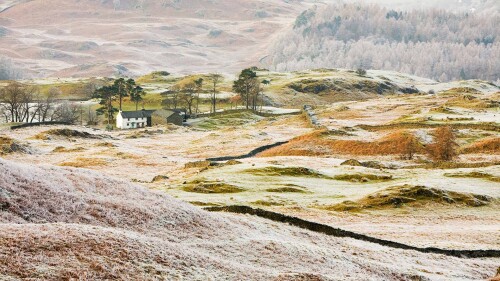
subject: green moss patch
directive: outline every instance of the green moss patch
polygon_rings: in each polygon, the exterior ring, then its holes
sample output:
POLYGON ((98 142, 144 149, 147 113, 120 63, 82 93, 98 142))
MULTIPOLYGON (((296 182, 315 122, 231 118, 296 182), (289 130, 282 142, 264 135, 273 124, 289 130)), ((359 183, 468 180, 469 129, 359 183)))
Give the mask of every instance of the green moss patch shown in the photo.
POLYGON ((272 188, 266 189, 266 192, 279 193, 307 193, 307 190, 303 187, 296 185, 292 184, 288 184, 281 187, 272 188))
POLYGON ((267 207, 274 206, 284 206, 284 203, 274 201, 270 200, 269 201, 263 200, 258 200, 253 202, 252 203, 252 204, 262 206, 269 206, 267 207))
POLYGON ((347 166, 360 166, 368 168, 379 169, 384 169, 389 168, 384 165, 376 161, 371 161, 361 162, 355 159, 349 159, 340 164, 340 165, 347 166))
POLYGON ((331 178, 311 169, 306 168, 302 167, 266 167, 264 168, 248 169, 243 172, 259 176, 281 176, 300 177, 323 178, 331 178))
POLYGON ((210 182, 198 181, 193 181, 182 188, 184 191, 188 192, 208 194, 218 194, 233 193, 237 193, 245 191, 245 190, 236 186, 232 185, 222 182, 210 182))
POLYGON ((196 206, 205 207, 216 207, 223 206, 223 204, 215 203, 206 202, 196 201, 190 201, 189 203, 196 206))
POLYGON ((390 175, 384 175, 364 174, 341 174, 343 175, 338 175, 333 178, 336 180, 342 181, 359 182, 364 182, 383 181, 389 181, 393 179, 394 178, 390 175))
POLYGON ((421 186, 403 185, 405 186, 397 186, 386 189, 367 196, 357 201, 347 201, 331 206, 324 206, 321 208, 336 211, 359 211, 368 209, 398 208, 407 206, 414 207, 419 207, 432 204, 436 204, 450 206, 455 205, 459 206, 478 207, 487 205, 495 200, 491 197, 482 195, 449 191, 421 186))
POLYGON ((484 179, 495 182, 500 182, 500 177, 491 175, 491 174, 479 172, 472 172, 468 173, 447 173, 443 175, 447 177, 460 178, 477 178, 484 179))

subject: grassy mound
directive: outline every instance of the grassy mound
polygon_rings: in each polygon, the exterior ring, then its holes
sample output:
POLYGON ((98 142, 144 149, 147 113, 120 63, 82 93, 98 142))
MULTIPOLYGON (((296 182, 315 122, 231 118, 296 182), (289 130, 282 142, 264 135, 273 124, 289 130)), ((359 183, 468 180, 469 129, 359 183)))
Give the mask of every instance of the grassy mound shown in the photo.
POLYGON ((499 137, 493 138, 488 138, 480 140, 477 142, 475 142, 470 145, 463 148, 462 148, 460 152, 465 154, 482 153, 487 153, 496 152, 500 151, 500 139, 499 137))
POLYGON ((258 200, 251 203, 252 204, 262 206, 268 206, 266 207, 277 206, 284 206, 284 203, 276 202, 278 201, 268 200, 269 201, 263 200, 258 200))
POLYGON ((228 127, 240 126, 258 121, 264 119, 257 115, 256 115, 249 111, 240 111, 232 112, 228 111, 227 113, 222 113, 215 115, 195 124, 194 126, 202 129, 209 130, 216 130, 221 128, 228 127))
POLYGON ((426 162, 423 164, 416 165, 404 167, 407 169, 450 169, 473 168, 480 168, 493 166, 500 165, 500 162, 454 162, 441 161, 437 162, 426 162))
POLYGON ((152 130, 144 129, 146 130, 135 131, 131 132, 126 138, 128 139, 147 138, 155 135, 159 135, 164 134, 164 131, 162 130, 152 130))
POLYGON ((480 99, 468 94, 464 95, 463 95, 451 99, 446 102, 446 106, 458 107, 470 109, 480 109, 491 108, 497 106, 498 106, 497 103, 491 100, 484 99, 480 99))
POLYGON ((13 139, 6 136, 0 136, 0 155, 2 155, 19 152, 22 153, 29 153, 29 149, 28 146, 21 144, 17 141, 13 139))
POLYGON ((471 172, 469 173, 449 173, 445 174, 446 177, 463 178, 477 178, 484 179, 495 182, 500 182, 500 177, 491 175, 491 174, 479 172, 471 172))
POLYGON ((302 167, 263 167, 265 168, 248 169, 243 172, 259 176, 281 176, 300 177, 323 178, 330 178, 327 176, 319 173, 311 169, 306 168, 302 167))
POLYGON ((90 134, 91 133, 76 130, 68 129, 50 129, 52 130, 45 131, 36 135, 34 138, 36 139, 45 140, 50 140, 52 136, 65 137, 69 138, 72 137, 77 138, 94 139, 98 139, 102 138, 101 136, 90 134))
POLYGON ((357 160, 353 159, 349 159, 340 164, 340 165, 347 166, 359 166, 376 169, 383 169, 387 168, 386 166, 376 161, 373 161, 361 162, 357 160))
POLYGON ((184 191, 196 193, 213 194, 237 193, 245 191, 245 190, 236 186, 221 182, 211 182, 197 181, 193 181, 182 188, 184 191))
POLYGON ((364 174, 344 174, 342 175, 338 175, 333 178, 336 180, 342 181, 359 182, 373 182, 388 181, 393 179, 393 177, 389 175, 384 175, 364 174))
POLYGON ((151 181, 151 183, 155 183, 164 181, 168 179, 169 179, 169 177, 165 175, 158 175, 154 177, 151 181))
POLYGON ((79 157, 74 160, 70 161, 66 161, 62 163, 58 164, 61 166, 73 167, 78 168, 82 168, 97 167, 104 166, 108 163, 103 159, 97 158, 91 158, 79 157))
POLYGON ((466 94, 480 94, 482 93, 474 88, 468 87, 455 87, 441 92, 438 94, 443 95, 449 95, 466 94))
POLYGON ((311 79, 304 79, 288 84, 287 87, 297 92, 319 95, 326 95, 331 94, 351 96, 352 98, 356 94, 368 94, 375 95, 387 93, 393 93, 399 90, 397 86, 387 81, 379 82, 368 80, 363 80, 352 82, 340 80, 326 79, 311 79))
POLYGON ((186 169, 199 168, 204 169, 209 167, 210 165, 211 167, 211 162, 209 161, 196 161, 194 162, 190 162, 185 164, 184 168, 186 169))
POLYGON ((350 160, 347 160, 341 163, 340 165, 355 166, 363 166, 361 162, 357 160, 353 159, 348 159, 350 160))
POLYGON ((103 142, 95 145, 98 147, 109 147, 107 148, 117 147, 117 145, 112 144, 114 143, 107 142, 103 142))
MULTIPOLYGON (((409 134, 403 131, 398 131, 378 140, 372 142, 368 142, 355 140, 339 140, 329 138, 329 131, 317 131, 312 133, 298 137, 283 145, 268 150, 258 155, 263 157, 284 156, 320 156, 336 154, 349 155, 401 155, 405 153, 405 148, 403 144, 407 142, 409 134)), ((418 151, 422 145, 415 139, 418 151)))
POLYGON ((305 188, 297 185, 291 184, 287 184, 281 187, 273 188, 266 189, 266 192, 277 193, 307 193, 307 189, 306 191, 305 188))
POLYGON ((71 148, 66 148, 62 146, 58 146, 52 151, 55 153, 63 153, 80 152, 85 151, 85 148, 81 147, 71 148))
POLYGON ((389 188, 367 196, 357 201, 345 201, 339 204, 326 207, 325 209, 337 211, 358 211, 366 209, 398 208, 407 206, 414 207, 418 207, 432 204, 447 205, 457 205, 473 207, 478 207, 490 204, 494 199, 490 197, 482 195, 449 191, 434 188, 430 188, 423 186, 417 186, 404 185, 389 188))

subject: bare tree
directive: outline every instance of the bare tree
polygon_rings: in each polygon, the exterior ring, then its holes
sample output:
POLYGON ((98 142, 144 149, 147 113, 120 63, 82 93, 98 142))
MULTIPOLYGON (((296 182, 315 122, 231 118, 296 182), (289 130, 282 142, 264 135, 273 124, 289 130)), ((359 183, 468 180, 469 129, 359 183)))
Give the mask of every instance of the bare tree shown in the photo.
POLYGON ((200 93, 201 93, 203 89, 203 85, 204 79, 200 77, 194 81, 196 89, 196 110, 195 108, 196 115, 198 114, 199 110, 200 97, 200 93))
POLYGON ((87 125, 97 125, 98 123, 98 117, 96 113, 92 108, 91 106, 88 106, 87 123, 87 125))
POLYGON ((75 103, 70 103, 69 101, 65 101, 58 106, 57 107, 54 112, 54 119, 55 121, 64 122, 68 123, 73 124, 77 123, 80 120, 81 116, 82 110, 81 106, 75 103))
POLYGON ((16 82, 11 82, 7 86, 3 88, 0 94, 0 100, 4 113, 6 117, 7 122, 19 122, 18 118, 21 104, 21 99, 23 88, 22 90, 22 85, 16 82))
POLYGON ((190 116, 192 115, 192 109, 195 99, 196 101, 196 97, 195 93, 196 85, 194 82, 188 82, 183 84, 181 89, 182 93, 180 96, 180 99, 186 107, 188 111, 190 116))
POLYGON ((61 96, 62 92, 57 88, 54 87, 49 89, 47 96, 44 99, 41 95, 37 95, 35 107, 35 111, 31 119, 34 119, 36 115, 39 122, 52 121, 52 115, 55 108, 55 103, 57 98, 61 96))
POLYGON ((21 122, 31 122, 29 121, 33 119, 29 117, 33 114, 37 113, 32 111, 36 108, 35 106, 35 97, 40 94, 39 93, 37 88, 35 87, 23 87, 22 96, 21 94, 20 118, 19 118, 21 122))
POLYGON ((92 99, 95 92, 99 87, 99 85, 92 81, 88 82, 83 85, 83 89, 82 89, 84 97, 87 99, 92 99))
POLYGON ((30 122, 32 114, 37 114, 33 110, 35 106, 34 102, 39 90, 35 87, 26 86, 16 82, 12 82, 2 89, 0 93, 0 106, 3 108, 4 116, 8 122, 30 122))
POLYGON ((162 102, 162 105, 169 109, 177 109, 179 103, 180 87, 177 85, 175 85, 171 87, 171 89, 160 94, 166 98, 164 98, 162 102))

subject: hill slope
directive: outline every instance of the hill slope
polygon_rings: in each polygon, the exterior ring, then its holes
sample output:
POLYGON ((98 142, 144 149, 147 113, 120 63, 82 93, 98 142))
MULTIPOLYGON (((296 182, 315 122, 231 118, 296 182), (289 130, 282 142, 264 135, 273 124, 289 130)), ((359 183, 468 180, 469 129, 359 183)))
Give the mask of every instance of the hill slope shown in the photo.
POLYGON ((297 1, 257 1, 202 0, 162 1, 145 0, 93 1, 58 0, 52 1, 32 0, 34 1, 9 1, 2 8, 11 7, 1 12, 0 25, 5 29, 0 38, 0 53, 11 58, 31 75, 40 76, 55 76, 59 77, 131 74, 143 74, 153 70, 167 70, 176 72, 207 71, 219 71, 232 72, 257 62, 276 32, 291 22, 307 5, 297 1))
POLYGON ((498 40, 500 34, 496 27, 500 21, 499 6, 498 1, 485 1, 481 12, 464 11, 456 13, 445 10, 429 9, 407 11, 373 5, 354 3, 346 4, 342 3, 321 7, 316 7, 302 13, 288 32, 282 35, 271 50, 271 55, 267 60, 271 66, 280 71, 287 70, 299 70, 324 67, 357 68, 391 70, 439 80, 443 82, 461 79, 480 79, 492 81, 499 79, 500 68, 495 62, 500 60, 500 44, 498 40), (491 6, 496 8, 487 9, 491 6))
POLYGON ((234 280, 270 280, 300 275, 318 280, 358 279, 411 280, 418 278, 441 278, 464 279, 486 278, 494 273, 499 260, 492 259, 468 260, 392 249, 355 240, 329 237, 252 217, 207 213, 159 193, 149 191, 134 185, 107 178, 97 173, 85 170, 56 168, 51 166, 37 167, 0 160, 0 187, 1 226, 0 241, 0 278, 69 278, 73 277, 152 280, 160 278, 176 278, 201 279, 220 278, 234 280), (386 263, 395 259, 398 263, 386 263))

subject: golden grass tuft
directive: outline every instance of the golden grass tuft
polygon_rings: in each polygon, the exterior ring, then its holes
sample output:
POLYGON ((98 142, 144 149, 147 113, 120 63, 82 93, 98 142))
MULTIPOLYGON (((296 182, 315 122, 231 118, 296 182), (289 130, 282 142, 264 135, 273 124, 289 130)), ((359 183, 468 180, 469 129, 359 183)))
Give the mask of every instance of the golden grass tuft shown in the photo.
POLYGON ((85 151, 85 148, 81 147, 71 148, 66 148, 62 146, 58 146, 52 151, 55 153, 65 153, 80 152, 85 151))
POLYGON ((102 137, 100 136, 91 134, 86 132, 68 129, 52 129, 40 133, 34 136, 33 139, 44 140, 50 140, 51 136, 65 137, 69 138, 72 137, 90 139, 97 139, 102 137))
POLYGON ((498 153, 500 150, 500 137, 495 137, 491 138, 488 138, 480 140, 460 149, 460 152, 464 154, 483 153, 498 153))
POLYGON ((104 142, 96 144, 97 147, 109 147, 107 148, 118 147, 112 143, 108 142, 104 142))
POLYGON ((97 167, 104 166, 107 164, 106 160, 98 158, 91 158, 79 157, 72 161, 70 161, 64 162, 59 164, 59 166, 67 166, 71 167, 80 168, 97 167))

